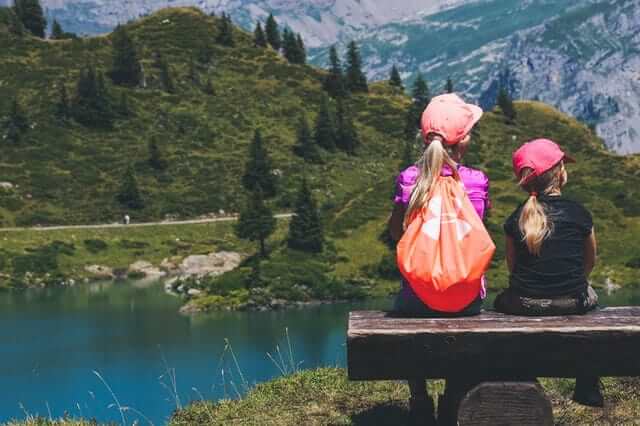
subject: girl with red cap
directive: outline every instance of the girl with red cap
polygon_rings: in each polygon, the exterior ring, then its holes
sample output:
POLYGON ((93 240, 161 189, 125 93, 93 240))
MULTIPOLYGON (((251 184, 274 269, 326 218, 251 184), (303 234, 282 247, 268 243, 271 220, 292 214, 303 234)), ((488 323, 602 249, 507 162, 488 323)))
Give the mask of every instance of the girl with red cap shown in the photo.
MULTIPOLYGON (((394 201, 395 206, 389 222, 391 235, 394 240, 399 241, 415 214, 429 202, 430 193, 439 176, 452 176, 463 184, 467 194, 478 216, 483 219, 489 206, 489 181, 487 176, 482 172, 460 164, 471 142, 470 132, 483 114, 482 108, 466 103, 455 94, 445 94, 432 99, 421 118, 421 137, 425 145, 425 150, 419 162, 400 173, 397 179, 397 188, 394 201)), ((459 316, 479 314, 486 291, 483 283, 471 303, 462 307, 456 312, 444 312, 433 309, 420 299, 407 282, 403 279, 402 288, 396 298, 394 305, 394 313, 408 316, 459 316)), ((424 424, 435 424, 433 403, 427 392, 425 379, 408 381, 412 396, 410 402, 412 416, 424 424)), ((458 383, 447 379, 447 388, 439 404, 439 424, 447 424, 446 418, 450 418, 455 406, 453 395, 459 395, 472 385, 466 381, 458 383)))
MULTIPOLYGON (((520 186, 528 195, 527 200, 514 211, 504 225, 506 236, 506 259, 510 273, 509 288, 496 298, 495 309, 504 313, 518 315, 559 315, 582 314, 596 308, 598 297, 588 283, 588 277, 594 266, 596 258, 596 241, 591 214, 585 207, 562 196, 562 190, 568 181, 565 163, 575 161, 562 151, 556 143, 547 139, 538 139, 527 143, 513 153, 513 167, 520 186)), ((577 378, 574 400, 585 405, 603 406, 598 377, 577 378)))

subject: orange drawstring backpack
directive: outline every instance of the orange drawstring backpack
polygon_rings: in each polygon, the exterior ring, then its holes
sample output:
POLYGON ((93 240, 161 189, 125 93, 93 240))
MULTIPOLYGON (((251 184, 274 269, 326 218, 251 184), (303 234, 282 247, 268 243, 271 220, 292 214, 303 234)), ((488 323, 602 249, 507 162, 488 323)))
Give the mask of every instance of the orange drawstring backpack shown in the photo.
POLYGON ((461 311, 476 299, 480 293, 482 277, 490 265, 495 249, 495 245, 468 197, 462 183, 451 177, 440 176, 433 185, 428 203, 415 214, 397 246, 397 262, 400 271, 415 293, 429 308, 442 312, 453 313, 461 311))

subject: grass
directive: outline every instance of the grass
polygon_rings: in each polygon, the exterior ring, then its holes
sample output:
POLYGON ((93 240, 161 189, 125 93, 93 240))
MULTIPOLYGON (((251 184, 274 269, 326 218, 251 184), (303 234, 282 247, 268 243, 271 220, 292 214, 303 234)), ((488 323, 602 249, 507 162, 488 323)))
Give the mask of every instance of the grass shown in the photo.
MULTIPOLYGON (((253 387, 243 398, 216 402, 199 401, 175 412, 168 423, 172 426, 211 425, 299 425, 302 421, 306 425, 409 425, 408 404, 409 393, 407 385, 400 381, 352 382, 347 380, 345 369, 323 368, 297 372, 253 387)), ((585 407, 574 403, 570 400, 574 381, 567 379, 541 379, 542 384, 553 406, 556 425, 640 425, 640 402, 637 397, 640 390, 640 380, 624 378, 605 378, 604 383, 605 407, 601 409, 585 407)), ((29 418, 24 421, 10 421, 4 426, 85 426, 98 424, 87 420, 53 420, 29 418)), ((443 381, 430 381, 428 386, 431 396, 443 393, 443 381)))
MULTIPOLYGON (((248 424, 263 425, 298 425, 301 421, 310 425, 399 425, 409 424, 407 403, 409 396, 408 388, 405 383, 397 381, 385 382, 349 382, 343 369, 327 368, 301 372, 258 385, 241 400, 225 400, 217 403, 199 402, 175 413, 169 424, 176 426, 199 424, 204 425, 248 424)), ((640 424, 640 403, 637 398, 640 387, 638 380, 626 379, 604 379, 606 404, 605 409, 593 409, 580 406, 570 401, 573 380, 557 379, 543 379, 542 383, 553 404, 556 424, 563 425, 592 424, 640 424)), ((429 388, 432 395, 443 392, 443 381, 429 382, 429 388)))
MULTIPOLYGON (((145 260, 157 266, 165 259, 180 260, 184 257, 194 254, 206 254, 221 250, 246 252, 253 249, 248 243, 238 240, 233 232, 233 222, 216 222, 218 223, 119 228, 59 230, 28 230, 0 232, 0 239, 2 246, 0 253, 0 272, 13 277, 18 278, 26 272, 15 260, 22 259, 37 261, 43 257, 50 259, 55 256, 55 267, 44 272, 55 273, 78 280, 93 277, 84 268, 89 265, 103 265, 116 269, 127 269, 129 265, 138 260, 145 260), (51 246, 65 249, 45 250, 51 246)), ((279 228, 279 234, 283 232, 283 223, 279 228)))

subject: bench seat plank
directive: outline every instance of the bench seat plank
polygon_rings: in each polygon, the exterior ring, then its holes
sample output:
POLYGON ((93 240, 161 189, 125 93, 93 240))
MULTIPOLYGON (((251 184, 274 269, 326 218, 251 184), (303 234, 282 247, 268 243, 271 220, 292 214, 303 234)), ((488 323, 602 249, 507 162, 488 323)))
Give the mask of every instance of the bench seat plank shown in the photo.
POLYGON ((509 316, 494 312, 487 312, 475 317, 426 319, 410 318, 395 318, 382 311, 363 311, 350 313, 347 346, 349 378, 356 380, 407 379, 416 377, 441 378, 462 374, 501 379, 544 377, 573 377, 586 372, 603 376, 640 376, 640 307, 604 308, 582 316, 531 317, 509 316))

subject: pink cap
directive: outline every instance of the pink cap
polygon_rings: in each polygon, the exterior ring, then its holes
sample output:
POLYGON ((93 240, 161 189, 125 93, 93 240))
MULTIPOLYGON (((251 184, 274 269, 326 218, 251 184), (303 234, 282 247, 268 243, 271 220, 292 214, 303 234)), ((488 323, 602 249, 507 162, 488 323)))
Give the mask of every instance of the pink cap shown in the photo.
POLYGON ((548 139, 536 139, 523 145, 513 153, 512 159, 514 172, 517 178, 520 179, 523 168, 531 168, 534 172, 528 177, 527 182, 545 173, 563 160, 569 162, 576 162, 573 158, 564 153, 556 143, 548 139))
POLYGON ((445 94, 433 98, 423 113, 421 120, 421 127, 423 136, 426 142, 426 137, 432 133, 436 133, 440 135, 444 138, 447 145, 454 145, 461 142, 483 115, 483 110, 479 107, 475 105, 465 103, 460 97, 455 94, 445 94))

